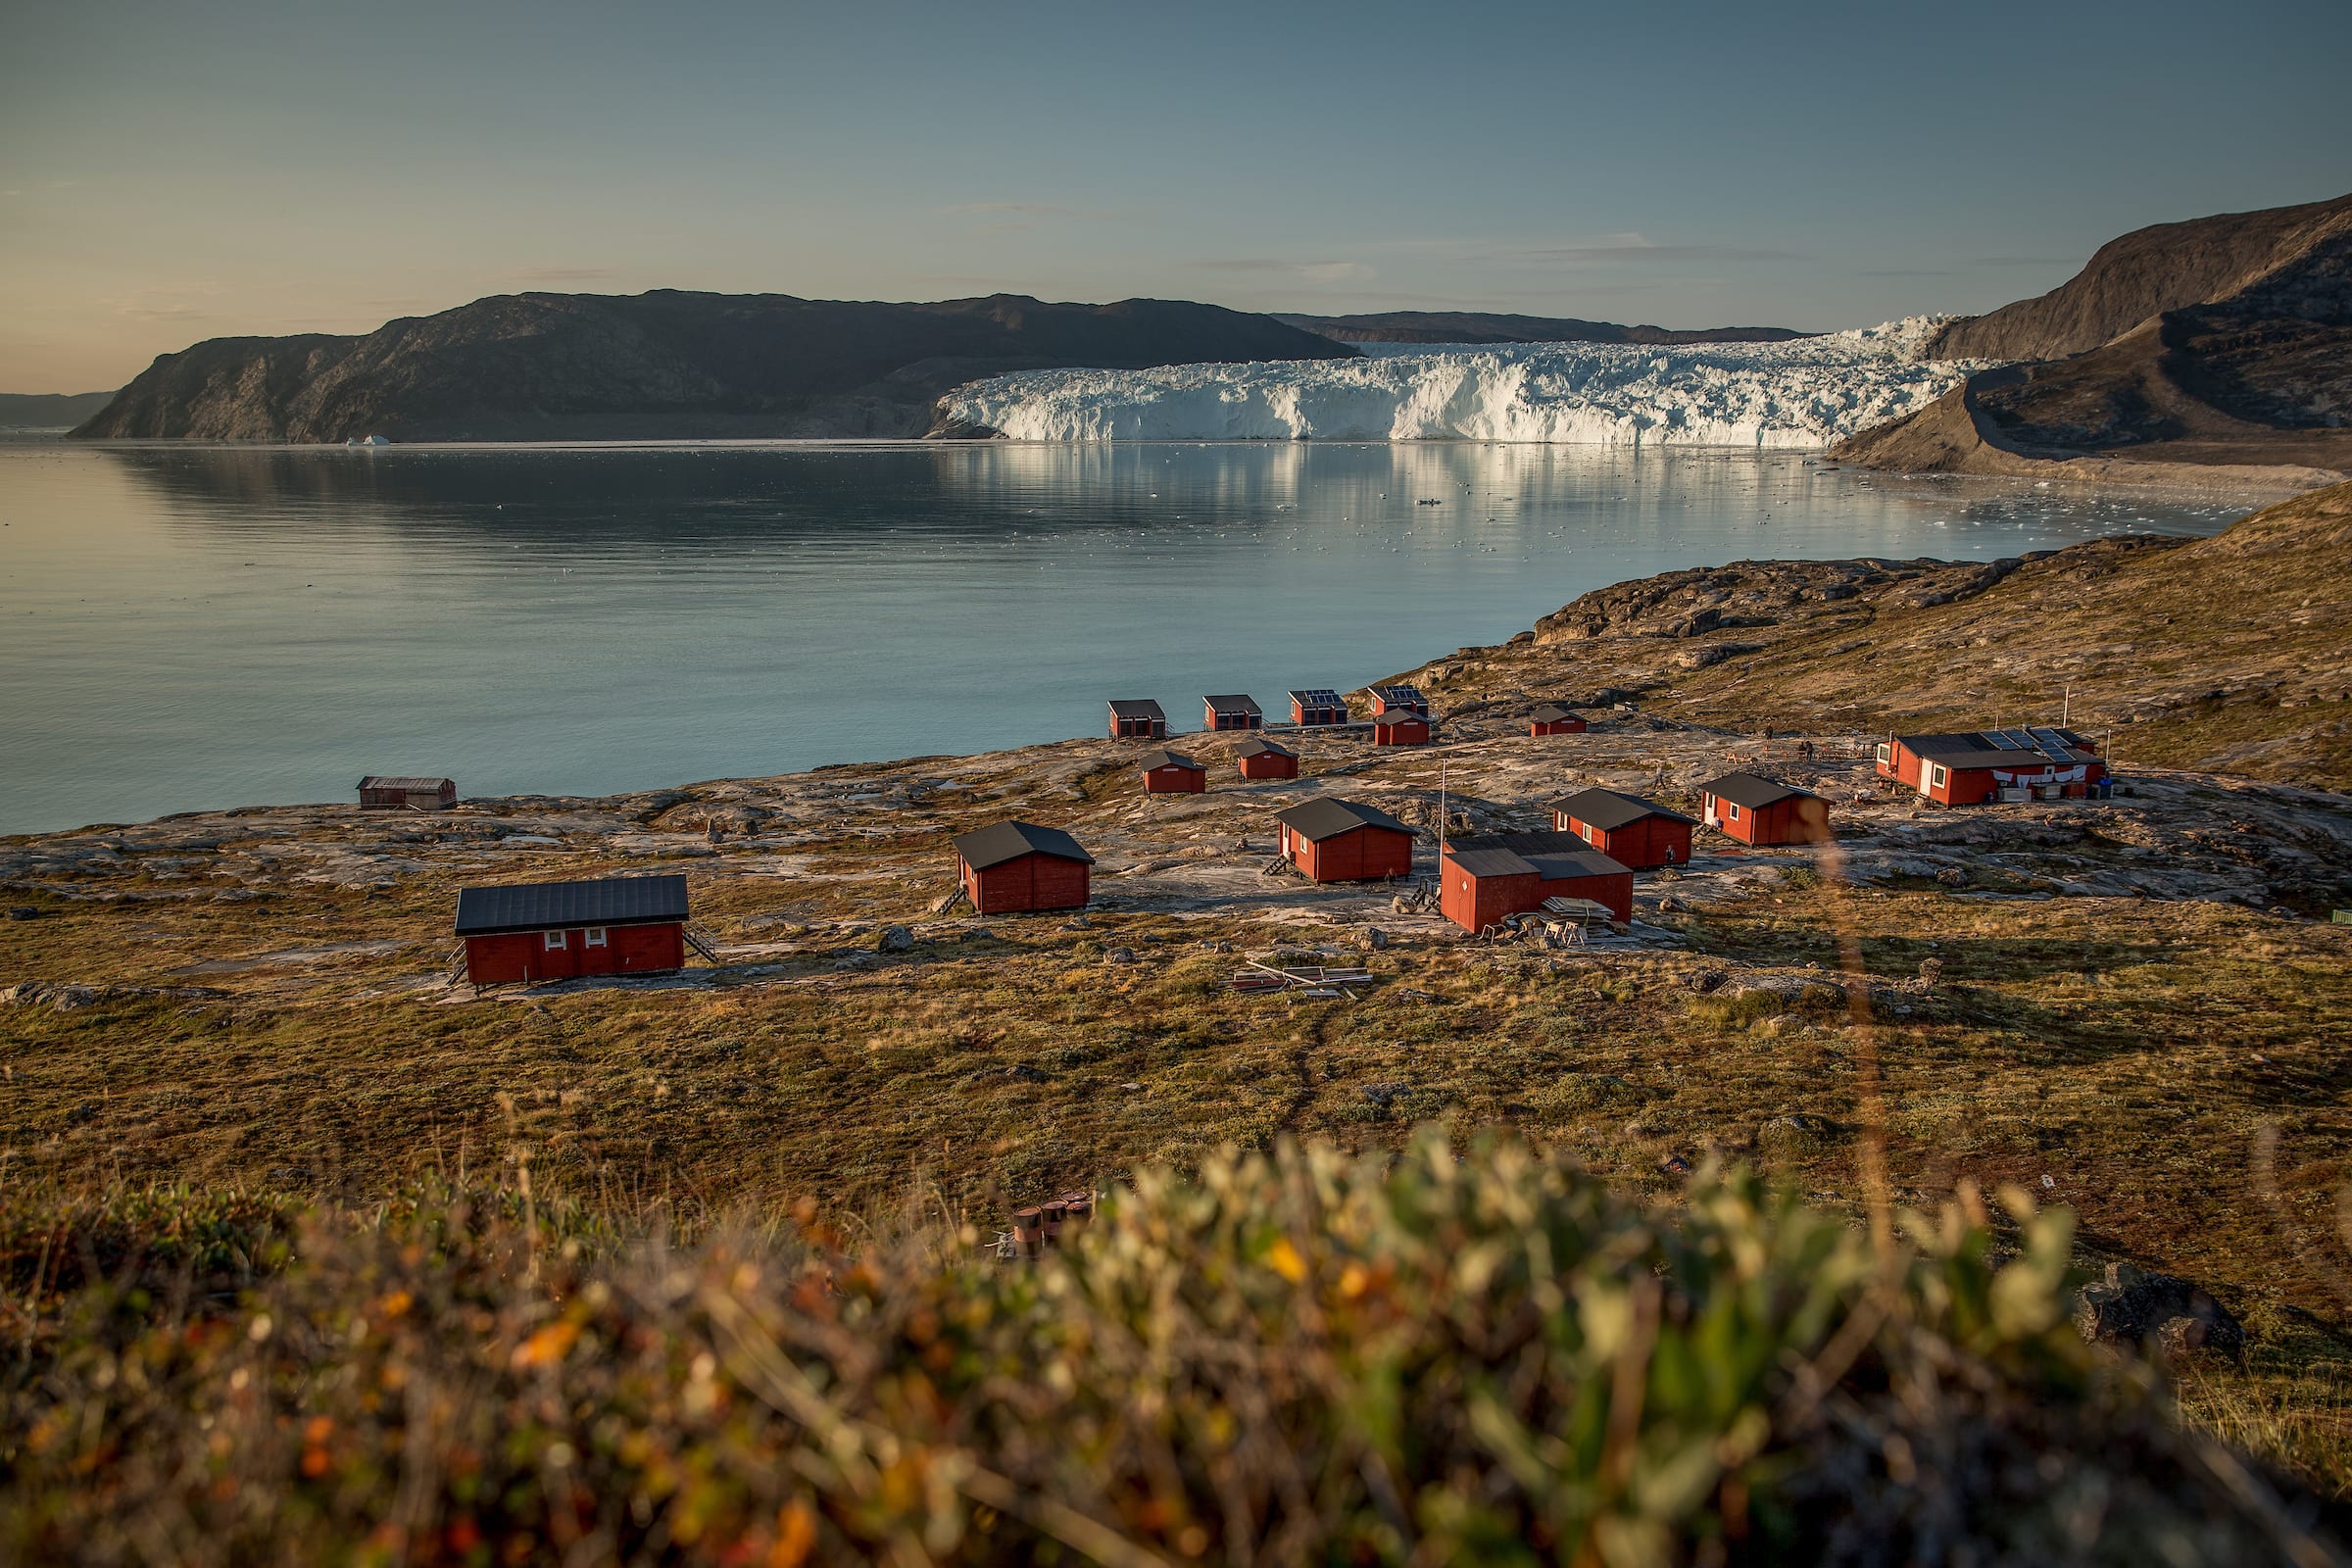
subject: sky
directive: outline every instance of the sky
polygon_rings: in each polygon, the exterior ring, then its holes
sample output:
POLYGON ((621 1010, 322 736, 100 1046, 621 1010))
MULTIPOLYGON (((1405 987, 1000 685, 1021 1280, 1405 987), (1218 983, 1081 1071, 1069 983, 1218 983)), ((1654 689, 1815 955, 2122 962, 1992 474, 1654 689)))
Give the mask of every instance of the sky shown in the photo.
POLYGON ((1089 302, 1143 295, 1322 314, 1417 308, 1516 312, 1688 327, 1750 323, 1824 330, 1918 314, 1979 312, 2060 284, 2106 239, 2146 223, 2328 198, 2352 191, 2352 5, 2342 0, 2008 4, 1363 4, 956 5, 437 0, 357 6, 323 0, 0 2, 0 392, 111 390, 162 354, 213 335, 352 331, 524 288, 617 293, 665 287, 876 299, 937 299, 1004 291, 1089 302))

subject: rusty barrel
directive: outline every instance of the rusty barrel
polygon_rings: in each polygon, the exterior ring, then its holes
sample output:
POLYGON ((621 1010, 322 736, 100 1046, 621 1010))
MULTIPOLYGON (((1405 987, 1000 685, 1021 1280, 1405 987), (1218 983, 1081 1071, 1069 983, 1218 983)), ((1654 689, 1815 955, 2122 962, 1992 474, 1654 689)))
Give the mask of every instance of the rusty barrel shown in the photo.
POLYGON ((1041 1208, 1033 1205, 1017 1209, 1013 1216, 1013 1233, 1015 1240, 1024 1255, 1035 1256, 1041 1251, 1045 1241, 1043 1214, 1041 1208))

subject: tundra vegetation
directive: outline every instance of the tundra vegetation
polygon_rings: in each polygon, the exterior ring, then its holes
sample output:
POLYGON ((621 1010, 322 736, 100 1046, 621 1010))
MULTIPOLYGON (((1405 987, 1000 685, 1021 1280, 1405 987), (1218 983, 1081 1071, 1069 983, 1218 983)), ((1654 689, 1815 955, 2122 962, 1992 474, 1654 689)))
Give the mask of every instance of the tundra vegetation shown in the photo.
MULTIPOLYGON (((1145 743, 1085 742, 588 801, 472 802, 446 815, 263 808, 0 843, 14 918, 0 923, 0 1548, 24 1561, 2337 1561, 2352 1491, 2347 927, 2352 848, 2326 686, 2127 714, 2119 677, 2085 666, 2076 719, 2114 733, 2131 799, 1927 813, 1866 791, 1867 763, 1736 730, 1741 659, 1681 662, 1695 646, 1801 638, 1816 612, 1943 647, 1962 612, 2031 627, 2030 600, 2185 559, 2192 547, 2065 552, 1941 601, 1926 567, 1682 636, 1575 606, 1522 644, 1460 654, 1416 673, 1449 717, 1426 753, 1317 740, 1299 781, 1238 781, 1219 739, 1207 795, 1145 802, 1129 763, 1145 743), (1370 891, 1263 876, 1277 804, 1341 790, 1421 825, 1481 826, 1530 825, 1565 781, 1645 788, 1687 808, 1694 782, 1744 758, 1834 794, 1836 846, 1700 858, 1642 887, 1635 937, 1581 950, 1469 940, 1370 891), (472 995, 445 974, 457 885, 609 873, 616 865, 684 870, 725 962, 667 980, 472 995), (947 908, 947 836, 1007 813, 1069 824, 1102 862, 1089 914, 980 920, 947 908), (2229 1323, 2148 1348, 2082 1343, 2071 1292, 2114 1264, 2195 1282, 2229 1323), (1011 1206, 1079 1186, 1108 1195, 1095 1224, 1038 1262, 1000 1263, 994 1240, 1011 1206), (1291 954, 1373 970, 1360 997, 1321 1001, 1235 993, 1237 964, 1291 954), (1619 688, 1591 734, 1529 740, 1513 715, 1584 669, 1619 688), (2265 783, 2213 771, 2243 710, 2277 709, 2265 783)), ((2229 609, 2207 620, 2216 659, 2263 656, 2229 609)), ((2294 504, 2325 538, 2342 493, 2294 504)), ((2289 551, 2257 574, 2324 570, 2289 551)))

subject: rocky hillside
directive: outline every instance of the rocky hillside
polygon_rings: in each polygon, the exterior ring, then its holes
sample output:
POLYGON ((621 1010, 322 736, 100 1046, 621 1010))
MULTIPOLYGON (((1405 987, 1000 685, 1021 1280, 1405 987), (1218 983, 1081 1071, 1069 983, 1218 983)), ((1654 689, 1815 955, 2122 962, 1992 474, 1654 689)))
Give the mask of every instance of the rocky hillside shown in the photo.
POLYGON ((2128 763, 2190 766, 2334 790, 2352 789, 2352 651, 2339 607, 2352 601, 2352 484, 2340 484, 2257 513, 2211 540, 2118 538, 1988 563, 1918 561, 1753 562, 1684 571, 1593 591, 1543 620, 1516 645, 1466 650, 1415 672, 1450 713, 1470 703, 1624 699, 1674 716, 1749 729, 1845 728, 1857 734, 2071 719, 2078 727, 2112 732, 2114 753, 2128 763))
POLYGON ((2081 274, 2050 294, 1947 326, 1930 346, 1931 355, 2015 360, 2020 366, 1979 376, 1926 411, 1862 434, 1833 450, 1842 460, 1912 471, 2024 472, 2065 462, 2096 478, 2181 477, 2186 466, 2300 466, 2319 483, 2352 468, 2352 196, 2334 201, 2145 228, 2103 246, 2081 274))
POLYGON ((368 335, 213 339, 160 359, 75 432, 80 437, 334 442, 370 434, 412 440, 827 437, 915 437, 932 428, 935 401, 953 385, 1012 370, 1065 367, 1137 368, 1172 363, 1348 358, 1353 350, 1269 318, 1188 302, 1130 300, 1102 306, 1048 303, 1013 295, 924 304, 814 301, 780 295, 724 295, 662 290, 630 297, 533 293, 487 298, 432 317, 396 319, 368 335))
POLYGON ((1567 318, 1551 318, 1504 314, 1410 311, 1335 317, 1278 314, 1277 320, 1342 342, 1462 344, 1579 342, 1669 345, 1723 342, 1780 342, 1810 335, 1785 328, 1737 326, 1682 330, 1567 318))
POLYGON ((77 424, 101 411, 115 395, 111 391, 79 394, 0 394, 0 429, 60 429, 77 424))

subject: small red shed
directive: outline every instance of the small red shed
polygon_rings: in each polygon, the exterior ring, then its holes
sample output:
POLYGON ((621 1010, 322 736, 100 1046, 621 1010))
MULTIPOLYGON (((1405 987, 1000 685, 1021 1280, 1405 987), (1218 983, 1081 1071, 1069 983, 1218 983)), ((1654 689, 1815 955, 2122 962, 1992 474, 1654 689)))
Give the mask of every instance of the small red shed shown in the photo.
POLYGON ((1588 728, 1587 721, 1572 710, 1562 705, 1546 704, 1538 708, 1530 714, 1529 733, 1534 736, 1586 733, 1588 728))
POLYGON ((1427 744, 1431 737, 1431 724, 1426 716, 1411 710, 1399 708, 1378 713, 1372 718, 1373 744, 1379 747, 1409 746, 1427 744))
POLYGON ((1572 834, 1626 866, 1638 869, 1689 862, 1695 819, 1642 799, 1595 787, 1550 803, 1556 831, 1572 834))
POLYGON ((1828 803, 1813 793, 1749 773, 1736 771, 1701 786, 1704 824, 1743 843, 1757 847, 1829 841, 1828 803))
POLYGON ((1147 794, 1167 793, 1200 793, 1206 790, 1206 769, 1204 765, 1178 753, 1162 749, 1147 753, 1140 760, 1144 789, 1147 794))
POLYGON ((1345 724, 1349 721, 1348 710, 1335 689, 1302 689, 1289 691, 1293 723, 1302 726, 1319 726, 1345 724))
POLYGON ((2107 778, 2105 766, 2082 737, 2071 731, 2036 727, 2024 729, 1894 737, 1877 747, 1876 773, 1909 787, 1925 798, 1943 805, 1977 805, 2002 800, 2086 798, 2107 778))
POLYGON ((1342 800, 1317 798, 1277 814, 1280 853, 1314 882, 1378 880, 1410 874, 1415 831, 1375 807, 1342 800))
POLYGON ((1263 713, 1258 704, 1245 693, 1204 696, 1205 727, 1209 730, 1256 730, 1263 727, 1263 713))
POLYGON ((1110 719, 1109 734, 1111 738, 1160 739, 1166 737, 1167 727, 1164 712, 1154 700, 1110 700, 1108 704, 1110 719))
POLYGON ((1479 932, 1509 915, 1535 910, 1554 897, 1588 899, 1606 907, 1617 922, 1631 921, 1634 872, 1611 857, 1592 850, 1581 838, 1564 833, 1510 833, 1456 840, 1447 845, 1441 870, 1441 911, 1467 932, 1479 932))
POLYGON ((958 879, 978 914, 1054 910, 1085 907, 1091 896, 1091 856, 1065 830, 1007 819, 958 836, 952 841, 958 860, 958 879))
POLYGON ((1298 773, 1299 758, 1297 754, 1259 736, 1253 736, 1238 745, 1234 753, 1242 777, 1252 779, 1296 779, 1298 773))
POLYGON ((460 892, 455 930, 465 942, 466 976, 475 985, 568 979, 582 976, 669 971, 684 966, 689 899, 685 875, 665 875, 464 888, 460 892))
POLYGON ((1411 712, 1426 718, 1431 716, 1430 705, 1422 693, 1415 687, 1405 684, 1388 684, 1368 687, 1373 703, 1373 710, 1376 715, 1396 711, 1411 712))
POLYGON ((453 808, 457 800, 457 786, 450 778, 368 775, 359 782, 359 805, 367 809, 447 809, 453 808))

